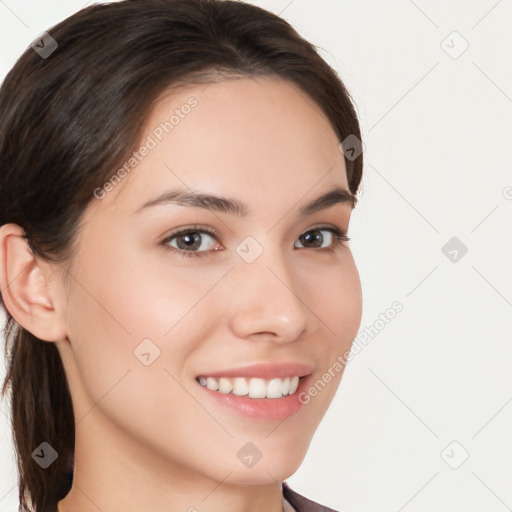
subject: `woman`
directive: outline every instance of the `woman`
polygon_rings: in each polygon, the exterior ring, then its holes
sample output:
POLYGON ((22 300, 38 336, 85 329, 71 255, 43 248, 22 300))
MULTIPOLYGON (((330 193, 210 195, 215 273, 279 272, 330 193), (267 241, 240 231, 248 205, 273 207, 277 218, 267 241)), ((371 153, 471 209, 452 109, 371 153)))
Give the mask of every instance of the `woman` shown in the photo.
POLYGON ((239 1, 205 0, 128 0, 88 7, 53 27, 27 50, 9 73, 0 91, 0 287, 8 322, 6 327, 8 370, 2 393, 11 390, 12 424, 18 464, 20 505, 30 510, 67 512, 104 511, 332 511, 294 492, 284 481, 299 468, 315 431, 334 396, 345 366, 340 356, 350 348, 361 320, 361 291, 358 273, 347 242, 347 231, 362 173, 359 123, 350 97, 336 73, 288 23, 268 11, 239 1))

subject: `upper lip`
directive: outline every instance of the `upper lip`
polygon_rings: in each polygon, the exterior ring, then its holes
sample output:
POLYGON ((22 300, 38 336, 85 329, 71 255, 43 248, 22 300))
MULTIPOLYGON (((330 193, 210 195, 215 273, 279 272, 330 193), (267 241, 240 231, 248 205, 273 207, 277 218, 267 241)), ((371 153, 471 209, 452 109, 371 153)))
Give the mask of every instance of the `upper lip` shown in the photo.
POLYGON ((312 366, 297 362, 275 364, 263 363, 246 366, 215 371, 202 372, 201 376, 210 377, 235 377, 258 378, 269 379, 282 377, 305 376, 312 373, 312 366))

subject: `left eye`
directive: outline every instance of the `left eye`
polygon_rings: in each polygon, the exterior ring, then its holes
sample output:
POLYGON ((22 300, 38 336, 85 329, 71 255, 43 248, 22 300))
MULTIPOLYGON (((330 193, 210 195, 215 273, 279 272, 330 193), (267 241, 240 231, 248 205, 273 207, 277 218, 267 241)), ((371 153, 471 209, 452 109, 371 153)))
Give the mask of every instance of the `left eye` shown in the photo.
MULTIPOLYGON (((308 231, 301 235, 298 239, 300 241, 301 239, 308 243, 312 242, 315 243, 319 242, 321 245, 326 237, 323 235, 314 235, 313 233, 317 232, 318 233, 323 231, 329 233, 327 239, 333 242, 329 244, 328 248, 334 247, 342 241, 348 241, 349 239, 346 235, 336 228, 315 228, 308 231)), ((316 249, 319 246, 315 246, 316 249)))
MULTIPOLYGON (((209 229, 191 227, 172 234, 160 243, 167 249, 184 257, 201 257, 208 254, 215 247, 215 243, 210 242, 210 247, 205 250, 198 250, 201 246, 203 242, 202 237, 205 235, 215 241, 220 236, 214 231, 209 229), (175 240, 177 245, 172 245, 175 240)), ((298 241, 303 246, 297 248, 308 248, 319 249, 332 252, 340 245, 350 240, 346 233, 335 227, 321 227, 308 230, 298 237, 298 241), (328 246, 322 246, 327 239, 328 246), (329 234, 325 237, 321 232, 325 232, 329 234), (304 244, 310 244, 310 247, 304 247, 304 244)))

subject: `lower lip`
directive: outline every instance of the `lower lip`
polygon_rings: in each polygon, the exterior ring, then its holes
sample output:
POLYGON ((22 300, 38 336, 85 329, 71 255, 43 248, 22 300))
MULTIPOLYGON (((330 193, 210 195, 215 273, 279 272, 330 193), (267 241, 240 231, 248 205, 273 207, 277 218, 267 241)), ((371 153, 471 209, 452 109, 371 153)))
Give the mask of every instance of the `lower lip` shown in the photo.
POLYGON ((238 413, 250 418, 268 421, 282 420, 295 414, 300 410, 303 405, 298 398, 299 394, 307 388, 311 375, 300 378, 297 390, 294 394, 285 396, 281 398, 249 398, 247 395, 243 396, 239 396, 232 393, 226 394, 208 388, 198 384, 211 398, 221 405, 238 413))

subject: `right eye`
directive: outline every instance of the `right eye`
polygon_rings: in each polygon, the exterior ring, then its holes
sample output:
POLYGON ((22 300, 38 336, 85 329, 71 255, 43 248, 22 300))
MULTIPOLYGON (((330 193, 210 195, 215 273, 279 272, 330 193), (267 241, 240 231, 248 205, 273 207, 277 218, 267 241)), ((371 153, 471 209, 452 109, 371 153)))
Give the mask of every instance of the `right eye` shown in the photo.
POLYGON ((210 252, 218 249, 212 249, 212 244, 204 250, 198 250, 204 243, 204 236, 216 239, 218 238, 218 234, 213 230, 207 228, 191 227, 178 230, 164 239, 161 243, 166 249, 181 256, 188 257, 201 257, 210 252), (176 245, 170 245, 170 243, 176 240, 176 245))

